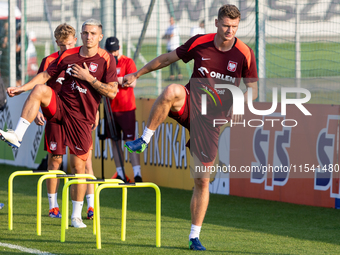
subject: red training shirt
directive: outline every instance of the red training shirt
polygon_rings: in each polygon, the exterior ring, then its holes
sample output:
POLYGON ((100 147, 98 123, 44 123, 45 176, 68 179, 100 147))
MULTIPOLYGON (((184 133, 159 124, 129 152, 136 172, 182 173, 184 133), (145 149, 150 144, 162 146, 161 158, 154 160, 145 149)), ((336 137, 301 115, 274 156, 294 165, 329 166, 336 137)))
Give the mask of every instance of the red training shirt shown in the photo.
MULTIPOLYGON (((118 92, 116 97, 112 100, 111 101, 111 108, 113 112, 121 112, 135 110, 136 108, 134 91, 132 87, 125 87, 123 88, 120 84, 118 87, 118 92)), ((119 58, 118 63, 116 68, 117 70, 117 76, 119 77, 123 77, 127 74, 133 73, 137 71, 137 69, 133 59, 127 57, 123 55, 119 58)))
POLYGON ((58 96, 63 100, 65 104, 68 108, 66 113, 72 116, 77 120, 92 124, 95 123, 96 114, 101 98, 101 94, 96 90, 87 82, 74 77, 73 77, 71 72, 73 64, 77 64, 84 68, 83 63, 86 63, 91 75, 104 83, 117 82, 116 65, 115 61, 112 55, 108 53, 100 47, 96 55, 87 58, 80 55, 80 50, 82 46, 67 50, 60 55, 58 59, 51 64, 46 71, 54 79, 63 71, 65 71, 65 79, 58 96))
POLYGON ((207 96, 207 115, 217 116, 222 113, 226 114, 233 103, 231 92, 227 89, 220 89, 216 90, 214 84, 231 84, 238 87, 242 78, 247 79, 246 82, 254 82, 258 80, 255 57, 252 49, 236 37, 235 42, 232 48, 227 51, 221 51, 216 48, 214 44, 214 40, 216 33, 211 34, 197 35, 191 38, 184 44, 176 49, 177 56, 186 63, 193 59, 194 63, 193 73, 188 84, 186 86, 190 93, 190 98, 193 110, 200 111, 201 105, 201 95, 206 94, 202 89, 208 90, 214 97, 216 102, 209 96, 207 96))
MULTIPOLYGON (((46 70, 51 64, 54 61, 59 57, 59 52, 55 52, 48 56, 43 59, 38 70, 38 74, 46 70)), ((62 82, 64 79, 64 72, 61 72, 58 77, 57 80, 54 80, 50 79, 46 84, 52 88, 52 89, 58 93, 59 92, 61 88, 62 82)))

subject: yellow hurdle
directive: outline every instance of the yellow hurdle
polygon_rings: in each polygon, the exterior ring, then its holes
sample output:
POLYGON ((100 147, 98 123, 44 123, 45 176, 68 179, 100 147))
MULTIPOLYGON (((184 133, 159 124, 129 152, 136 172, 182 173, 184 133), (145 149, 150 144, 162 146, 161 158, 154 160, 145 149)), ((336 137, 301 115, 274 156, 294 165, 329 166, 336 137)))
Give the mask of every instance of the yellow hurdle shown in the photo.
POLYGON ((24 171, 19 171, 13 172, 10 176, 8 180, 8 228, 9 230, 13 230, 13 181, 16 176, 22 176, 37 175, 41 175, 60 174, 65 174, 65 172, 60 170, 26 170, 24 171))
MULTIPOLYGON (((63 188, 62 195, 62 209, 61 230, 61 237, 60 241, 65 243, 66 233, 66 229, 68 229, 68 218, 69 220, 68 211, 68 194, 69 186, 73 184, 95 184, 95 191, 97 188, 97 184, 108 183, 113 183, 115 184, 120 183, 124 183, 122 180, 118 179, 97 179, 99 180, 93 179, 95 180, 71 180, 66 183, 65 184, 63 188)), ((126 202, 127 196, 126 192, 127 192, 126 188, 123 188, 123 196, 122 209, 125 213, 126 215, 126 202)), ((95 236, 96 232, 96 223, 94 219, 93 223, 93 233, 95 236)), ((97 212, 96 211, 96 198, 94 198, 94 218, 97 212)), ((126 224, 126 216, 125 218, 125 222, 124 224, 126 224)), ((123 218, 122 220, 122 224, 123 226, 123 218)))
MULTIPOLYGON (((64 187, 67 182, 68 182, 68 178, 86 178, 96 180, 96 177, 92 175, 88 174, 56 174, 52 175, 43 175, 43 176, 39 178, 37 186, 37 235, 40 236, 41 234, 41 210, 42 190, 42 184, 44 180, 49 179, 55 178, 59 179, 63 178, 64 180, 64 187)), ((65 199, 66 210, 68 213, 69 197, 70 196, 65 196, 67 197, 62 197, 62 202, 65 199)), ((64 204, 63 202, 63 206, 64 208, 64 204)), ((66 222, 68 219, 67 217, 66 222)))
MULTIPOLYGON (((134 183, 128 184, 130 183, 124 184, 126 183, 118 184, 103 184, 98 187, 95 191, 95 196, 94 201, 95 205, 95 213, 94 217, 96 228, 96 241, 97 249, 101 249, 101 239, 100 218, 100 209, 99 196, 102 189, 109 188, 123 188, 123 190, 126 188, 143 188, 150 187, 155 189, 156 195, 156 247, 161 247, 161 195, 159 187, 155 183, 150 183, 144 182, 146 183, 134 183)), ((122 241, 125 241, 126 225, 125 223, 123 226, 123 220, 126 224, 126 209, 125 209, 124 213, 122 209, 122 226, 121 231, 122 241)), ((123 199, 123 203, 126 203, 126 200, 123 199)), ((126 208, 126 204, 122 207, 126 208)))

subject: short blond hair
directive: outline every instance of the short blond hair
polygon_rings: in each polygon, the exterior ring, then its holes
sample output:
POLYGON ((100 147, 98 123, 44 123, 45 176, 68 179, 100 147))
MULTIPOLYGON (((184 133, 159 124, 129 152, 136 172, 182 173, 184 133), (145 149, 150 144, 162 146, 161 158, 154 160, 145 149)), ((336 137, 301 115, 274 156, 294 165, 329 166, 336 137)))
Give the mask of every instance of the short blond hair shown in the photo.
POLYGON ((235 5, 227 4, 221 7, 218 12, 218 19, 220 20, 224 18, 225 17, 232 19, 237 19, 237 18, 241 19, 241 14, 239 10, 235 5))
POLYGON ((91 18, 87 20, 82 24, 82 30, 83 30, 85 25, 97 26, 101 29, 102 29, 102 25, 100 21, 92 18, 91 18))
POLYGON ((68 23, 65 23, 61 24, 56 28, 54 32, 54 36, 56 40, 62 42, 68 39, 68 38, 71 34, 74 38, 75 36, 75 30, 72 26, 67 24, 68 23))

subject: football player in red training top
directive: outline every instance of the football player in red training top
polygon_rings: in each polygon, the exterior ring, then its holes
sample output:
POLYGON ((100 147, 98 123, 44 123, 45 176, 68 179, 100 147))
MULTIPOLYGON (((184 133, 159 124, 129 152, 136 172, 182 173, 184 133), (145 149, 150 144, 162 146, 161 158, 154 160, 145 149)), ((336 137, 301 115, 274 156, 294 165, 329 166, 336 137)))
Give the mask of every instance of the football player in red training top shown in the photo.
MULTIPOLYGON (((135 139, 135 110, 136 108, 135 97, 133 89, 136 85, 136 80, 128 87, 122 87, 124 75, 138 71, 133 59, 127 57, 119 54, 119 40, 115 37, 110 37, 106 39, 105 48, 107 51, 115 57, 117 64, 118 88, 117 96, 111 101, 111 108, 114 119, 113 125, 116 125, 118 144, 121 144, 121 130, 123 133, 123 141, 131 141, 135 139)), ((142 179, 139 154, 133 153, 130 156, 132 166, 134 174, 134 182, 142 182, 142 179)), ((113 155, 115 162, 118 176, 116 178, 122 179, 123 175, 122 167, 119 158, 117 147, 113 143, 113 155)), ((108 131, 110 139, 115 139, 108 131)), ((123 155, 123 151, 120 151, 121 155, 123 155)))
MULTIPOLYGON (((48 152, 48 170, 58 170, 62 162, 62 155, 66 154, 66 147, 63 142, 63 134, 61 130, 61 126, 57 123, 52 121, 47 121, 45 128, 44 150, 48 152)), ((55 29, 54 34, 56 42, 60 49, 59 51, 48 56, 43 59, 39 68, 38 73, 45 71, 53 61, 59 57, 64 51, 75 47, 77 40, 75 36, 75 29, 68 24, 64 23, 61 24, 55 29)), ((49 201, 49 217, 54 218, 61 218, 59 207, 57 200, 57 192, 59 185, 59 179, 47 179, 46 182, 48 199, 49 201)), ((94 185, 88 183, 86 199, 87 197, 88 213, 88 218, 93 218, 94 196, 94 185)), ((64 77, 64 71, 59 76, 56 81, 48 80, 47 85, 54 89, 57 94, 60 91, 64 77)), ((86 173, 93 174, 92 163, 91 156, 92 158, 91 151, 86 162, 86 173)), ((34 121, 38 125, 45 125, 45 120, 44 115, 39 111, 34 121)), ((99 118, 99 113, 98 118, 94 124, 92 129, 96 128, 99 118)))
MULTIPOLYGON (((63 136, 61 130, 61 126, 54 121, 47 121, 45 128, 45 137, 44 150, 48 152, 48 170, 58 170, 62 162, 62 155, 66 154, 66 147, 63 142, 63 136)), ((60 49, 60 50, 44 58, 41 63, 39 68, 38 73, 45 71, 55 59, 57 59, 64 51, 75 47, 77 40, 75 36, 75 29, 71 26, 65 23, 60 25, 54 30, 54 35, 56 42, 60 49)), ((57 200, 57 192, 59 184, 59 179, 47 179, 46 181, 49 204, 49 217, 54 218, 61 218, 59 207, 57 200)), ((60 91, 63 79, 64 73, 61 73, 60 77, 55 80, 50 79, 47 83, 57 94, 60 91)), ((45 120, 44 115, 39 111, 34 121, 38 125, 45 125, 45 120)))
MULTIPOLYGON (((116 96, 118 83, 117 84, 116 65, 114 57, 98 46, 103 37, 101 24, 98 20, 92 19, 83 22, 81 36, 84 45, 66 51, 60 56, 48 67, 46 71, 40 73, 29 82, 21 87, 16 88, 12 87, 8 88, 7 92, 9 96, 14 96, 28 90, 33 89, 26 101, 20 118, 15 130, 9 130, 6 132, 0 129, 0 138, 14 148, 19 148, 23 137, 28 127, 37 115, 40 106, 45 117, 49 120, 55 120, 61 125, 62 131, 65 135, 64 144, 68 146, 71 154, 70 161, 71 169, 73 174, 81 174, 85 173, 85 163, 88 157, 92 143, 91 129, 96 117, 97 111, 102 95, 112 99, 116 96), (63 84, 58 94, 48 86, 44 85, 48 80, 57 78, 63 72, 65 72, 63 84)), ((77 228, 82 228, 86 227, 81 218, 81 214, 84 196, 86 191, 86 184, 80 184, 71 186, 71 195, 73 206, 73 212, 71 218, 71 225, 77 228)))
MULTIPOLYGON (((148 121, 142 137, 132 142, 127 142, 125 146, 131 151, 140 152, 144 151, 156 129, 165 119, 168 115, 176 120, 190 131, 190 150, 193 164, 189 165, 194 179, 194 188, 190 206, 192 223, 189 239, 189 248, 195 250, 206 250, 198 239, 209 201, 209 172, 205 173, 195 172, 195 166, 212 166, 217 154, 220 127, 213 126, 213 119, 224 119, 228 117, 235 121, 240 121, 241 115, 232 115, 232 108, 233 102, 231 92, 223 88, 216 91, 215 84, 228 84, 238 86, 242 77, 245 84, 252 92, 252 99, 257 98, 257 74, 255 58, 252 49, 235 36, 240 20, 240 12, 236 6, 227 4, 219 8, 218 17, 215 21, 217 33, 197 35, 189 39, 186 43, 170 53, 161 55, 144 66, 137 72, 124 77, 124 86, 128 86, 136 79, 142 75, 169 65, 181 58, 185 63, 193 59, 194 63, 193 73, 188 84, 184 87, 178 84, 171 84, 165 88, 152 107, 148 121), (207 112, 204 116, 201 112, 201 94, 207 91, 215 98, 206 97, 207 112), (221 104, 214 104, 216 97, 221 104)), ((247 99, 248 91, 243 95, 247 99)))

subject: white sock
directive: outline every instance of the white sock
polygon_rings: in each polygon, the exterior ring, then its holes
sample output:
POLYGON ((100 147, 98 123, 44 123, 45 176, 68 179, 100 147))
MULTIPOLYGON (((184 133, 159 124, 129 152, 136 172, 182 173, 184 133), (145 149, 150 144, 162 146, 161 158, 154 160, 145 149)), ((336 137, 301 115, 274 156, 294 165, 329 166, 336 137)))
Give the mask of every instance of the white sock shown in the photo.
POLYGON ((155 130, 151 130, 146 127, 145 128, 143 134, 141 137, 147 144, 150 142, 151 138, 155 132, 155 130))
POLYGON ((86 194, 87 204, 87 209, 89 209, 89 207, 95 208, 94 207, 94 194, 88 194, 87 196, 86 194))
POLYGON ((81 214, 83 205, 83 201, 74 201, 72 200, 73 207, 73 211, 71 216, 71 220, 73 218, 78 218, 82 219, 81 214))
POLYGON ((25 119, 21 117, 20 118, 17 124, 15 131, 14 131, 17 136, 19 141, 22 141, 24 135, 26 131, 30 124, 30 122, 29 122, 25 119))
POLYGON ((57 200, 57 193, 55 193, 55 198, 54 207, 58 207, 59 209, 59 206, 57 200))
POLYGON ((50 210, 55 207, 57 207, 54 205, 58 202, 56 202, 57 198, 57 193, 51 194, 52 193, 47 193, 48 197, 49 205, 49 210, 50 210))
POLYGON ((191 231, 189 235, 189 240, 193 238, 197 238, 195 237, 199 238, 200 233, 201 229, 201 226, 197 226, 192 224, 191 227, 191 231))
POLYGON ((124 175, 123 172, 122 167, 117 167, 116 170, 118 174, 118 176, 122 177, 123 179, 124 175))
POLYGON ((133 166, 134 177, 138 176, 138 174, 141 178, 141 169, 140 165, 135 165, 137 166, 133 166))

